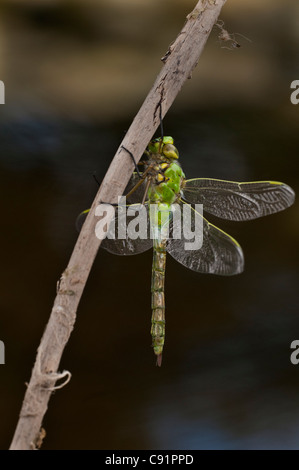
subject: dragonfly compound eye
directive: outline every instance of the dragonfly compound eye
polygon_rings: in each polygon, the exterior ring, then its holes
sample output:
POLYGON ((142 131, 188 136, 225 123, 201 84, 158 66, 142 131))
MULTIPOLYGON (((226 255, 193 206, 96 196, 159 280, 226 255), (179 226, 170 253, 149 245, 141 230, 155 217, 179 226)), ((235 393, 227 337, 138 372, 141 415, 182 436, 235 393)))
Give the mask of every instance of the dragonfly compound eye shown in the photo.
POLYGON ((161 139, 155 139, 151 141, 148 146, 148 149, 150 153, 156 154, 160 153, 161 141, 161 139))
POLYGON ((162 151, 165 157, 173 159, 177 159, 179 158, 179 154, 178 151, 174 145, 170 144, 165 144, 162 151))

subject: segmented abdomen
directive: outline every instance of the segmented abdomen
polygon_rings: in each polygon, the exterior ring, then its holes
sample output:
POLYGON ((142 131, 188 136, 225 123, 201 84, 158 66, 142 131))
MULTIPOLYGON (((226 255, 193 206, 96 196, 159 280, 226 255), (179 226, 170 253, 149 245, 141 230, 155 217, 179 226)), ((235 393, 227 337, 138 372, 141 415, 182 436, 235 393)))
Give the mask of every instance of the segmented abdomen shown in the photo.
POLYGON ((152 341, 154 351, 157 356, 157 365, 161 366, 163 348, 165 337, 165 308, 164 287, 166 260, 166 239, 159 240, 154 240, 153 248, 152 281, 151 289, 152 301, 152 325, 151 329, 152 341))

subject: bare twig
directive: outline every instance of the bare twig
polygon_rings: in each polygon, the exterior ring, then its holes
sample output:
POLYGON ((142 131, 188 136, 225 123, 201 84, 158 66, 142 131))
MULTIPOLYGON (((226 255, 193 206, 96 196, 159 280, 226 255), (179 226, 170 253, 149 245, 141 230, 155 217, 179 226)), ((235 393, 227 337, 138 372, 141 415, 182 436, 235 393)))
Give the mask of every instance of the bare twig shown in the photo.
POLYGON ((88 216, 81 231, 67 267, 63 273, 57 287, 57 294, 49 321, 47 325, 37 352, 37 357, 27 389, 23 403, 17 428, 10 448, 14 450, 21 449, 31 449, 35 447, 39 437, 41 425, 52 391, 60 387, 54 385, 59 378, 69 381, 70 372, 57 373, 60 360, 65 346, 73 329, 78 305, 94 260, 101 242, 95 235, 96 219, 94 215, 96 206, 102 201, 114 203, 123 192, 133 170, 133 163, 125 148, 131 151, 138 162, 159 124, 159 105, 162 105, 162 116, 164 116, 185 82, 190 76, 198 61, 210 32, 217 19, 221 9, 227 0, 200 0, 193 11, 188 15, 186 23, 177 38, 172 44, 163 59, 164 65, 153 86, 116 153, 105 177, 95 198, 88 216))

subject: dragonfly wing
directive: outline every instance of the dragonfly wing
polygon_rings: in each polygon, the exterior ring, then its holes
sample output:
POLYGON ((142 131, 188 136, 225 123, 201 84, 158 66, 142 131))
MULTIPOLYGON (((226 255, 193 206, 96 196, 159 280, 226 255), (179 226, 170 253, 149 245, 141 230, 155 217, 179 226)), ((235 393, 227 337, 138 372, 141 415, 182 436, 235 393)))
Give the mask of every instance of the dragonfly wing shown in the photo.
MULTIPOLYGON (((142 253, 152 248, 152 240, 150 234, 150 225, 147 205, 133 204, 113 207, 115 214, 110 224, 107 236, 101 243, 101 247, 113 254, 127 256, 142 253), (138 232, 143 238, 138 237, 138 232), (143 227, 139 227, 141 223, 143 227)), ((78 217, 76 223, 79 232, 89 211, 89 209, 82 212, 78 217)))
MULTIPOLYGON (((119 205, 114 207, 115 214, 110 224, 107 236, 101 243, 101 247, 113 254, 122 255, 132 255, 141 253, 153 247, 150 235, 144 238, 137 237, 133 239, 130 235, 130 226, 133 231, 133 238, 136 234, 136 223, 132 220, 143 210, 143 233, 146 228, 148 234, 150 234, 150 226, 148 214, 148 206, 140 204, 143 199, 146 188, 146 180, 141 180, 137 173, 134 172, 124 192, 124 197, 139 183, 137 187, 126 200, 121 200, 119 205), (124 202, 129 202, 129 205, 125 205, 124 202)), ((89 209, 79 214, 76 223, 77 230, 80 231, 83 225, 85 219, 89 211, 89 209)), ((137 219, 141 222, 141 216, 137 219)))
POLYGON ((288 185, 279 182, 271 181, 246 182, 242 183, 213 179, 198 178, 187 180, 182 191, 182 196, 187 202, 203 204, 203 210, 218 217, 235 221, 241 221, 250 220, 277 212, 285 209, 294 203, 295 193, 288 185))
POLYGON ((179 217, 181 217, 181 227, 183 227, 183 213, 180 209, 183 205, 177 205, 173 212, 173 217, 170 230, 170 237, 167 243, 167 251, 171 256, 186 267, 192 270, 203 273, 209 273, 221 275, 232 275, 241 273, 244 268, 244 259, 242 249, 236 240, 215 226, 211 224, 188 204, 184 203, 194 212, 191 221, 191 230, 195 231, 196 227, 196 223, 202 227, 202 246, 198 249, 186 249, 186 245, 191 241, 186 238, 181 228, 181 238, 172 238, 175 230, 180 231, 179 222, 179 217), (174 212, 180 211, 180 216, 174 212))
POLYGON ((80 232, 84 223, 88 213, 89 213, 90 209, 88 209, 83 211, 77 216, 77 218, 75 224, 78 233, 79 232, 80 232))
POLYGON ((142 253, 152 248, 152 241, 150 235, 150 227, 148 211, 148 207, 146 204, 142 206, 140 204, 144 197, 144 194, 146 190, 146 180, 141 181, 141 179, 136 172, 134 172, 124 192, 124 197, 138 184, 138 186, 126 200, 131 205, 119 206, 115 207, 115 215, 110 225, 107 237, 101 242, 101 247, 113 254, 127 256, 142 253), (147 236, 146 238, 132 238, 131 235, 132 224, 134 223, 133 219, 140 213, 141 208, 143 212, 143 228, 146 228, 147 236), (114 238, 109 238, 114 231, 114 238), (117 236, 122 232, 122 237, 117 236))
POLYGON ((115 215, 110 224, 107 236, 101 243, 101 247, 113 254, 125 256, 139 254, 149 250, 153 245, 150 233, 150 225, 147 205, 133 204, 134 205, 120 206, 115 207, 115 215))

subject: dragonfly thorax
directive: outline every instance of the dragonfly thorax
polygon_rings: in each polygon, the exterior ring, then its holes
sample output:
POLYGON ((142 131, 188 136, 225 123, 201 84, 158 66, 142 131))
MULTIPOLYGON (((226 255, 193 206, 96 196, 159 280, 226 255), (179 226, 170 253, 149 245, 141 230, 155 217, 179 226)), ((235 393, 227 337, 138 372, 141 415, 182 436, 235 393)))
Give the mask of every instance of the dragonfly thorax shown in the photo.
POLYGON ((172 142, 174 142, 172 137, 168 136, 168 137, 159 138, 152 140, 148 146, 147 153, 149 159, 148 164, 151 167, 149 172, 150 176, 150 185, 148 191, 148 198, 151 203, 163 203, 172 204, 178 199, 185 176, 178 161, 179 155, 178 151, 172 142))
POLYGON ((154 171, 151 178, 151 183, 148 190, 148 198, 151 202, 172 204, 176 202, 176 201, 180 195, 180 191, 185 177, 181 167, 178 162, 172 162, 164 161, 154 166, 154 171))

